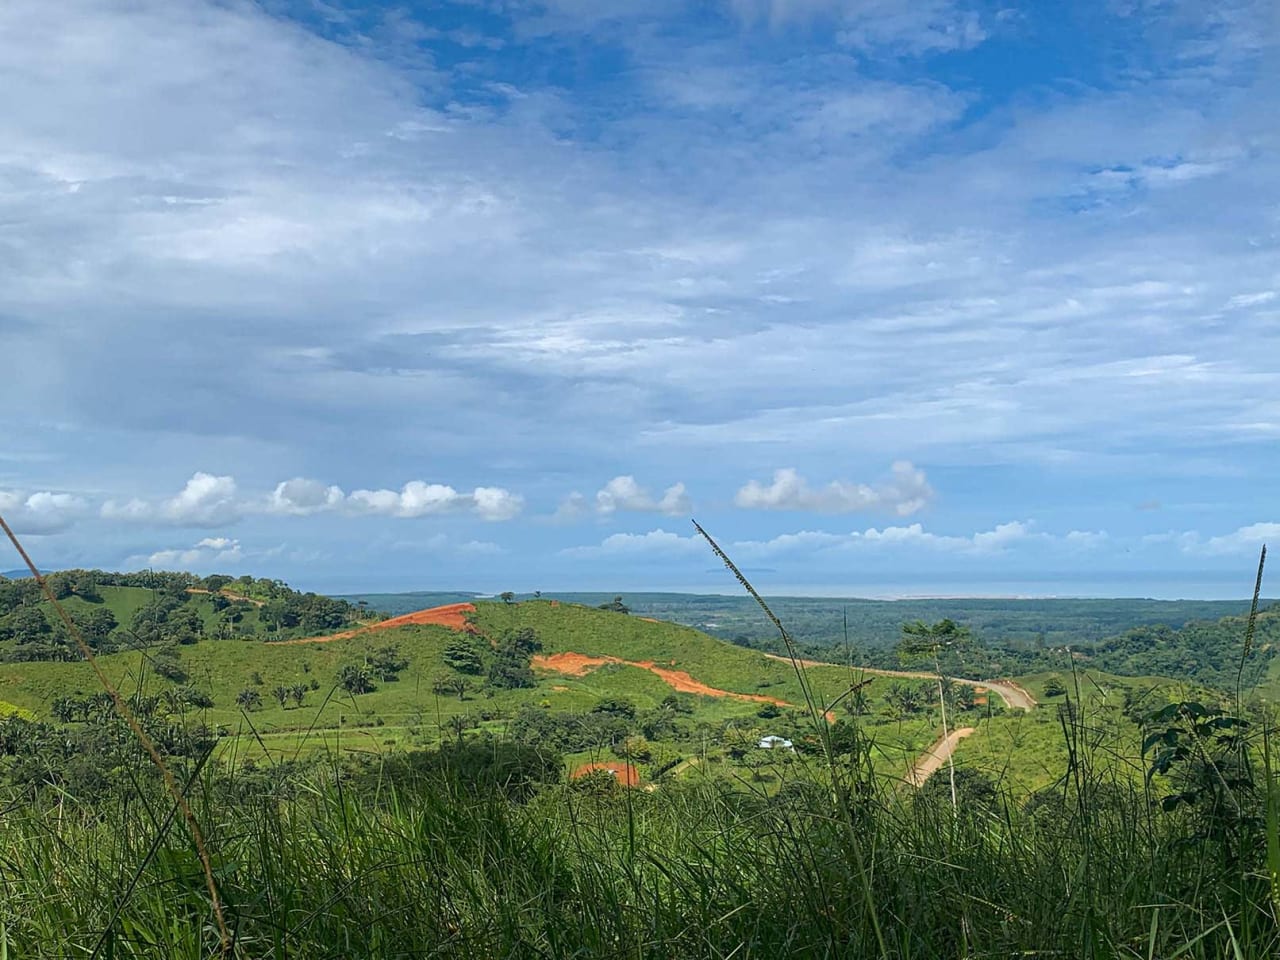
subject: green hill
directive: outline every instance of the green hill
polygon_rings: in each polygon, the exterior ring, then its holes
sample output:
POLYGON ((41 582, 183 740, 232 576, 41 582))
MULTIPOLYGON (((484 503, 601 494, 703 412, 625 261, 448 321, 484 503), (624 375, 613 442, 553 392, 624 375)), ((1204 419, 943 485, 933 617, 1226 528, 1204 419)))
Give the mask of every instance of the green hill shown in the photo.
MULTIPOLYGON (((90 648, 103 654, 136 647, 152 648, 161 644, 189 645, 203 639, 257 638, 273 639, 313 635, 354 626, 366 615, 362 608, 340 600, 292 590, 279 581, 217 575, 203 578, 181 573, 110 573, 102 571, 70 570, 47 575, 46 582, 67 612, 73 616, 90 648)), ((34 579, 0 580, 0 661, 54 661, 79 659, 79 654, 66 629, 34 579)))
MULTIPOLYGON (((758 742, 767 735, 816 746, 803 692, 791 663, 704 634, 690 627, 546 600, 515 603, 477 602, 464 630, 431 623, 376 626, 343 638, 319 641, 263 642, 264 632, 178 644, 165 642, 99 655, 99 664, 120 690, 167 723, 176 719, 220 734, 219 755, 226 760, 281 761, 331 752, 368 756, 488 734, 538 743, 565 753, 571 763, 624 758, 638 762, 646 777, 671 769, 738 778, 765 778, 758 742)), ((858 716, 883 776, 900 778, 941 731, 934 680, 865 674, 857 668, 813 665, 806 674, 818 702, 831 705, 854 685, 867 681, 855 697, 845 697, 828 718, 834 722, 858 716)), ((1058 777, 1066 757, 1056 703, 1044 690, 1050 674, 1027 679, 1041 706, 1028 715, 1008 709, 992 692, 951 701, 949 725, 978 730, 956 750, 956 763, 1009 773, 1009 783, 1026 794, 1058 777)), ((0 662, 0 710, 78 726, 90 719, 99 688, 86 662, 0 662)), ((1085 676, 1086 692, 1129 755, 1137 755, 1136 693, 1160 684, 1093 673, 1085 676)), ((152 601, 147 588, 104 585, 96 602, 73 595, 64 602, 74 616, 108 608, 116 617, 139 617, 152 601)), ((182 602, 187 610, 213 612, 211 596, 195 593, 182 602)))

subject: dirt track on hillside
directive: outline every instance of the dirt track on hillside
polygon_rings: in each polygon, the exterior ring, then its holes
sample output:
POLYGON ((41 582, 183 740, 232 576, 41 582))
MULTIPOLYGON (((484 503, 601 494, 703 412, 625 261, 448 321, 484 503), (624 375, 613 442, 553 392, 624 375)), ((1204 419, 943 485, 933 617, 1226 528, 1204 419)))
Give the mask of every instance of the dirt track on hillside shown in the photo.
MULTIPOLYGON (((971 680, 959 678, 947 678, 950 682, 971 686, 978 690, 991 690, 999 694, 1008 707, 1030 711, 1037 705, 1037 701, 1026 689, 1010 680, 971 680)), ((919 671, 890 670, 857 666, 852 668, 856 672, 870 675, 933 680, 937 679, 935 674, 919 671)), ((840 667, 849 669, 843 665, 827 662, 801 659, 797 662, 806 667, 840 667)), ((772 654, 764 654, 768 658, 790 663, 790 657, 772 654)))
POLYGON ((276 645, 298 645, 331 642, 369 633, 413 625, 437 625, 460 631, 474 632, 474 628, 467 621, 465 614, 476 611, 473 603, 456 603, 414 612, 375 623, 356 629, 324 636, 270 642, 276 645))
MULTIPOLYGON (((224 589, 218 591, 218 594, 229 600, 248 603, 260 608, 265 605, 265 601, 234 593, 224 589)), ((188 587, 185 591, 190 594, 212 595, 213 591, 201 588, 188 587)))
POLYGON ((631 666, 651 671, 676 691, 722 698, 731 698, 745 701, 765 703, 789 707, 794 705, 782 700, 764 695, 733 692, 711 687, 697 680, 686 672, 658 666, 652 661, 628 661, 607 655, 592 656, 571 652, 563 652, 550 655, 537 655, 532 658, 532 665, 537 668, 572 676, 583 676, 597 668, 610 663, 631 666))
POLYGON ((952 731, 947 737, 938 739, 914 764, 906 777, 906 783, 912 787, 919 788, 950 758, 960 740, 975 733, 975 728, 966 727, 952 731))

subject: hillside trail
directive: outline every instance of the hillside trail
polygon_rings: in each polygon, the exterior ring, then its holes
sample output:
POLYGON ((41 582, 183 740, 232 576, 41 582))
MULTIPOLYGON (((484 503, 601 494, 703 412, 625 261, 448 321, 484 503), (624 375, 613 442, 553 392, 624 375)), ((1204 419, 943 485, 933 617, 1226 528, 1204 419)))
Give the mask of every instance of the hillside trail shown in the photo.
MULTIPOLYGON (((996 692, 1010 708, 1031 711, 1037 704, 1037 700, 1024 688, 1011 680, 971 680, 960 678, 948 677, 949 682, 955 683, 996 692)), ((858 666, 851 669, 863 674, 914 679, 938 680, 936 674, 920 671, 891 670, 858 666)), ((798 659, 799 664, 806 667, 838 667, 849 669, 846 665, 803 659, 798 659)), ((773 654, 764 654, 768 658, 790 663, 791 659, 785 656, 773 654)))
POLYGON ((675 691, 721 698, 728 698, 791 707, 789 702, 770 696, 722 690, 698 681, 687 672, 659 666, 653 661, 630 661, 607 655, 593 656, 572 652, 562 652, 548 655, 544 654, 536 655, 531 659, 533 667, 570 676, 583 676, 597 668, 609 664, 630 666, 651 671, 675 691))
POLYGON ((960 740, 975 733, 975 728, 967 727, 954 730, 947 737, 941 737, 915 762, 905 778, 905 782, 912 787, 919 788, 951 757, 960 740))
POLYGON ((324 636, 277 641, 268 641, 268 645, 297 645, 323 643, 352 638, 361 635, 411 625, 437 625, 464 632, 474 632, 474 628, 466 619, 467 614, 476 611, 473 603, 456 603, 418 611, 381 621, 358 628, 324 636))
MULTIPOLYGON (((218 594, 232 601, 245 602, 260 608, 265 606, 265 601, 234 593, 227 590, 219 590, 218 594)), ((190 594, 211 595, 215 592, 208 589, 189 587, 185 591, 190 594)))

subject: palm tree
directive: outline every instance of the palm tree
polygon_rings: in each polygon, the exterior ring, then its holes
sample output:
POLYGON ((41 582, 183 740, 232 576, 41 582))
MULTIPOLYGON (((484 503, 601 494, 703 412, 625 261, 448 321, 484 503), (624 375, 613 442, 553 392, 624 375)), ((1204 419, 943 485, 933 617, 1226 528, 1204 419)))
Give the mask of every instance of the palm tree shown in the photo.
POLYGON ((261 696, 256 690, 248 689, 244 689, 236 696, 236 704, 246 711, 250 711, 260 707, 262 702, 261 696))

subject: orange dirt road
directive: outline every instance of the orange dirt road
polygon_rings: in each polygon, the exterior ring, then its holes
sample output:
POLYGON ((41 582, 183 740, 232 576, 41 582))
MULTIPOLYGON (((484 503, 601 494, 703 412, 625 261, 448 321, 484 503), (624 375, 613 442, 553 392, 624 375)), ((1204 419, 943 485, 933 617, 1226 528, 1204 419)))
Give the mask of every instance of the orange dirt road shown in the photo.
POLYGON ((466 619, 466 614, 475 611, 474 603, 456 603, 414 612, 356 629, 319 637, 274 641, 275 645, 297 645, 330 642, 354 637, 363 634, 413 625, 438 625, 461 631, 472 631, 473 629, 466 619))
POLYGON ((676 691, 755 702, 768 703, 780 706, 793 706, 788 702, 764 695, 740 693, 713 688, 698 681, 686 672, 658 666, 652 661, 628 661, 610 656, 592 656, 571 652, 565 652, 549 655, 539 655, 531 658, 534 667, 571 676, 583 676, 595 669, 609 663, 631 666, 648 670, 659 677, 676 691))
POLYGON ((919 788, 950 758, 960 740, 975 733, 975 728, 967 727, 954 730, 947 737, 938 739, 916 762, 908 773, 905 782, 912 787, 919 788))

